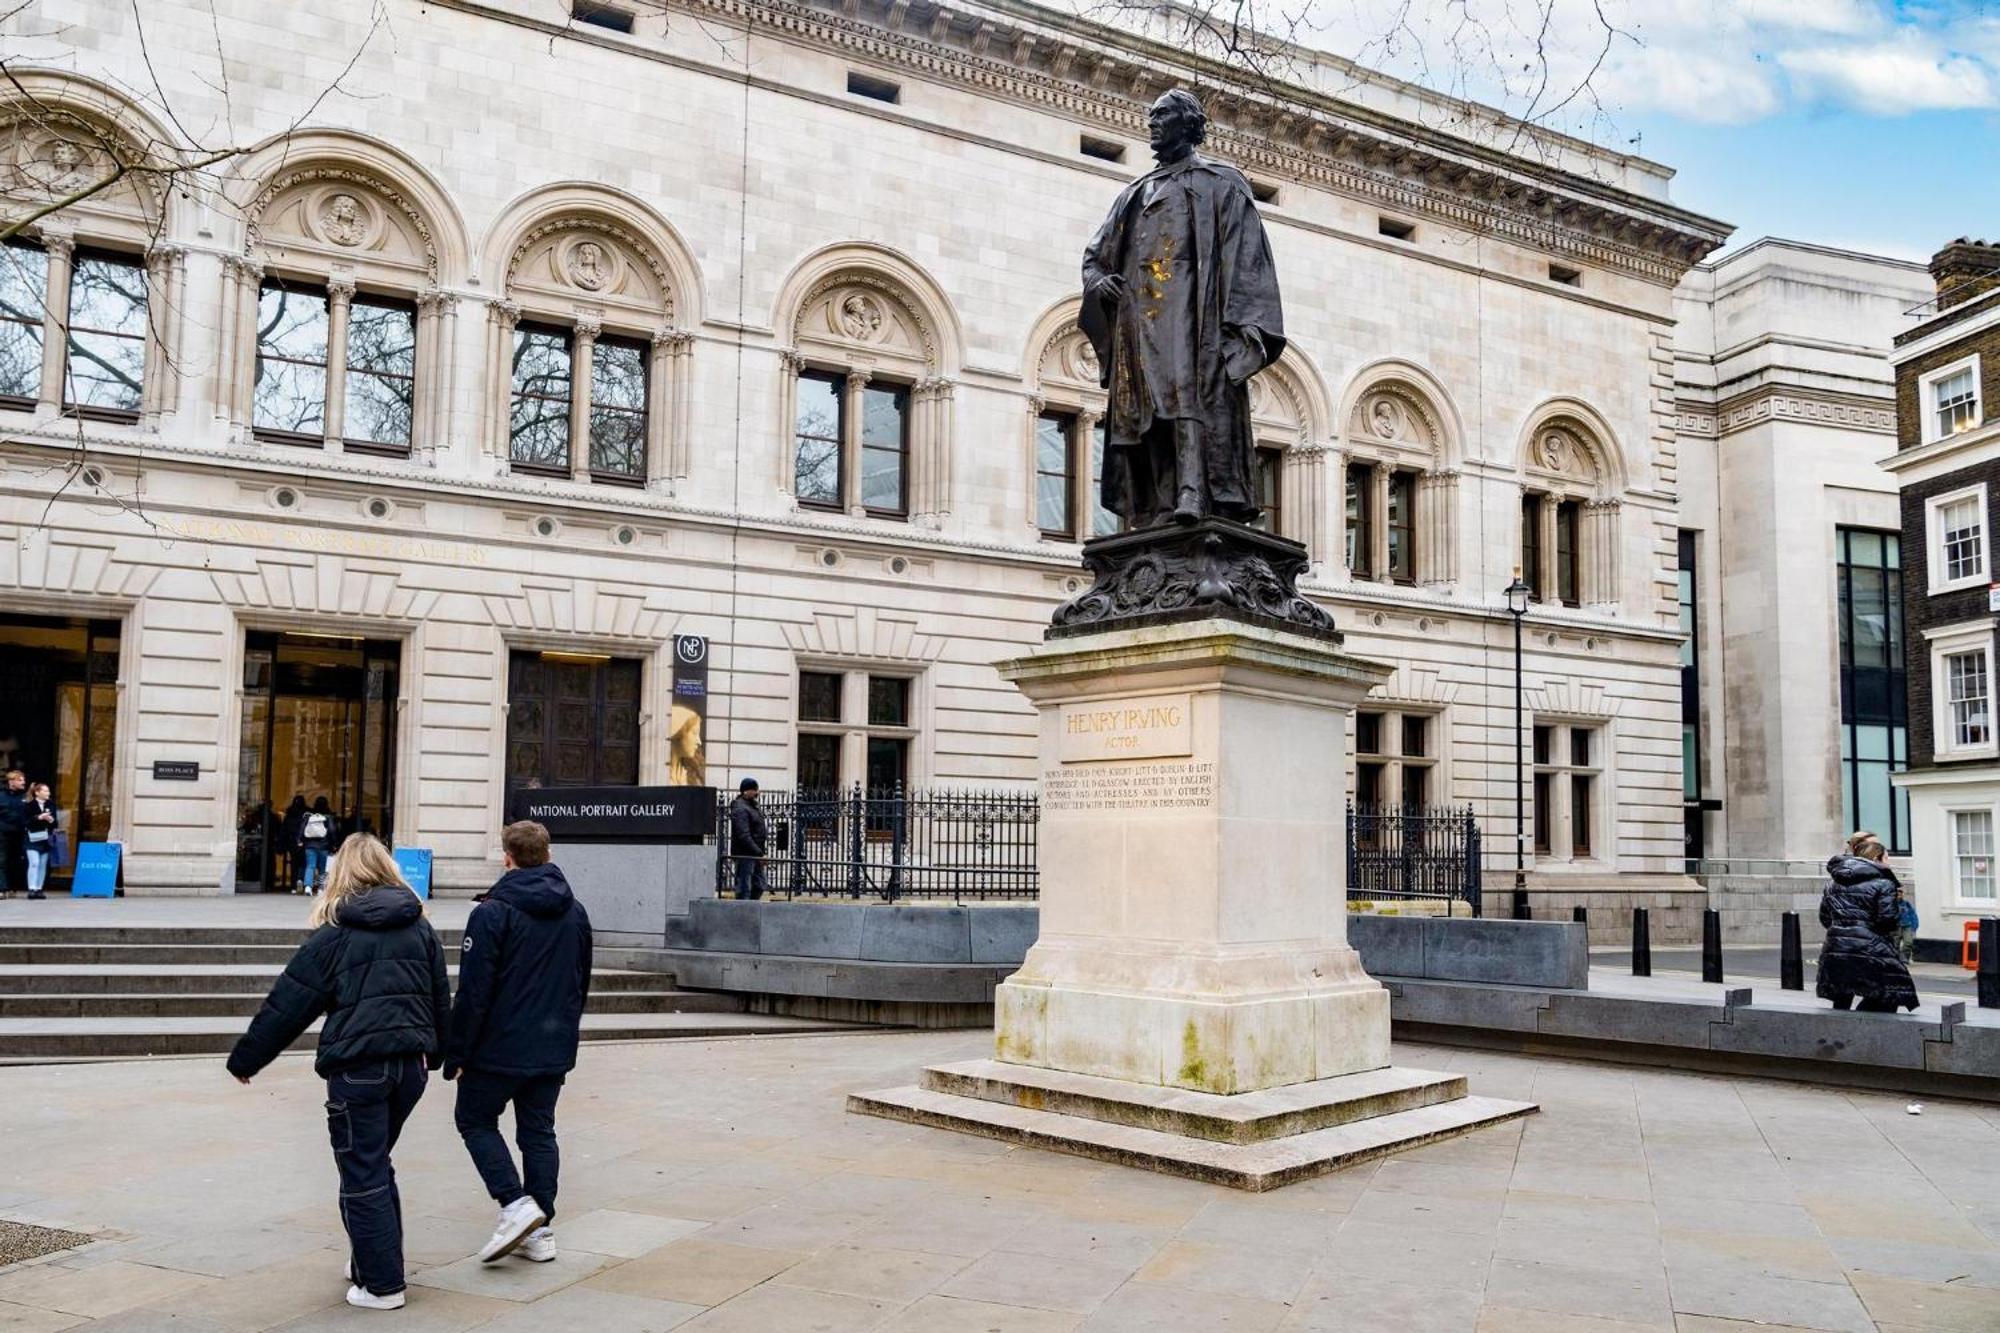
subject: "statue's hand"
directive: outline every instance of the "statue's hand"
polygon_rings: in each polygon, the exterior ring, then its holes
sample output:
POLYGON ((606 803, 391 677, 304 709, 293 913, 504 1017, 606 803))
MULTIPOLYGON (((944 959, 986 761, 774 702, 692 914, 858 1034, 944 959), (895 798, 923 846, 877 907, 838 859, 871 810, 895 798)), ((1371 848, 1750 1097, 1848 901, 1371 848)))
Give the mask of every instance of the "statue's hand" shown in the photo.
POLYGON ((1112 273, 1103 275, 1093 281, 1089 294, 1093 299, 1113 306, 1122 303, 1126 294, 1125 282, 1121 274, 1112 273))
POLYGON ((1223 355, 1225 372, 1232 382, 1240 384, 1245 382, 1262 368, 1266 361, 1264 345, 1260 336, 1254 330, 1245 328, 1225 328, 1223 355))

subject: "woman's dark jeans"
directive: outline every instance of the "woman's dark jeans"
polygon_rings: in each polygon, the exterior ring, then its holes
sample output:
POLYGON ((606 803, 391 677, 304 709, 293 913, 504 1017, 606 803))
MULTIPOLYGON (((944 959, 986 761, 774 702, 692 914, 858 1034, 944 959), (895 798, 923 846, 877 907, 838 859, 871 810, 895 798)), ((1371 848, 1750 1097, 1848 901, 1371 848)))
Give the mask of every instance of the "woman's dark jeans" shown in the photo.
POLYGON ((327 1108, 330 1135, 339 1174, 341 1216, 350 1241, 354 1283, 377 1295, 388 1295, 405 1289, 400 1199, 390 1156, 407 1118, 425 1092, 428 1076, 423 1055, 410 1055, 359 1064, 329 1076, 327 1108))

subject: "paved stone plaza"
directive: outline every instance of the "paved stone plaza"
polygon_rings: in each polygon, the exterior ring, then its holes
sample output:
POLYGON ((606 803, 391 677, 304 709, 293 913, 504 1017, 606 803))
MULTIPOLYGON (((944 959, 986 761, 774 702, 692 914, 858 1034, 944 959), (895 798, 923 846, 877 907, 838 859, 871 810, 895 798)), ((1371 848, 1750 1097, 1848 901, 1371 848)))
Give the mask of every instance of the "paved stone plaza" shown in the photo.
POLYGON ((843 1094, 903 1079, 927 1063, 982 1055, 991 1037, 956 1031, 586 1047, 563 1106, 565 1166, 556 1264, 474 1262, 492 1215, 450 1126, 448 1086, 435 1084, 398 1153, 413 1273, 409 1308, 391 1317, 341 1307, 343 1254, 320 1108, 322 1089, 304 1058, 287 1058, 248 1089, 231 1084, 215 1059, 0 1070, 9 1157, 0 1181, 0 1216, 106 1234, 96 1245, 0 1272, 0 1331, 309 1328, 382 1324, 405 1332, 466 1329, 691 1330, 1370 1330, 1452 1333, 1745 1333, 1755 1325, 1832 1330, 2000 1329, 2000 1107, 1931 1103, 1915 1118, 1900 1097, 1398 1044, 1398 1064, 1468 1071, 1474 1092, 1539 1101, 1539 1116, 1260 1197, 843 1113, 843 1094))

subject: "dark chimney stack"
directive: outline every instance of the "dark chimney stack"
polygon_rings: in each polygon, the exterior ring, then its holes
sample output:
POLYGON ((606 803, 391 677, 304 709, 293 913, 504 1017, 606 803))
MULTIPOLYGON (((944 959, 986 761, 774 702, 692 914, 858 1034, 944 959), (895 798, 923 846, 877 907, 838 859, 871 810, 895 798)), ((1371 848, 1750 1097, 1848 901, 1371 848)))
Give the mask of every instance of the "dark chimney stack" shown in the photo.
POLYGON ((2000 244, 1961 237, 1942 248, 1931 260, 1929 270, 1936 286, 1938 311, 1944 311, 2000 286, 2000 244))

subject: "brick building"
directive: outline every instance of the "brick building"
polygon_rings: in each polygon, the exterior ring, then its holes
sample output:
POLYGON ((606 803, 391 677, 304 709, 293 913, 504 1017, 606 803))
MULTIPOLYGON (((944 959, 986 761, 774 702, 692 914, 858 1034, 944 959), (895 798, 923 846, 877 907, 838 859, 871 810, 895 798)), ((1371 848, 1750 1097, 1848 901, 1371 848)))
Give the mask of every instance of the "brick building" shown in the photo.
POLYGON ((1895 352, 1898 453, 1884 465, 1898 477, 1902 523, 1902 612, 1909 728, 1909 769, 1897 782, 1909 795, 1913 871, 1926 953, 1955 952, 1962 922, 1996 912, 1995 826, 2000 822, 2000 738, 1994 716, 1996 624, 2000 622, 2000 575, 1995 572, 1993 544, 2000 487, 2000 245, 1961 239, 1939 251, 1930 265, 1937 293, 1922 322, 1896 337, 1895 352))

